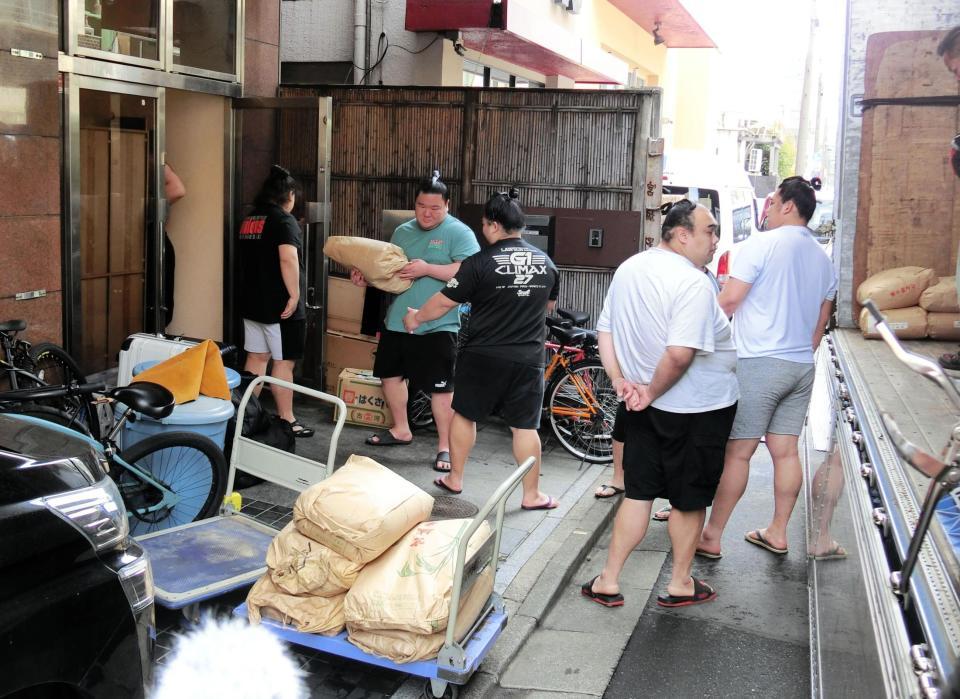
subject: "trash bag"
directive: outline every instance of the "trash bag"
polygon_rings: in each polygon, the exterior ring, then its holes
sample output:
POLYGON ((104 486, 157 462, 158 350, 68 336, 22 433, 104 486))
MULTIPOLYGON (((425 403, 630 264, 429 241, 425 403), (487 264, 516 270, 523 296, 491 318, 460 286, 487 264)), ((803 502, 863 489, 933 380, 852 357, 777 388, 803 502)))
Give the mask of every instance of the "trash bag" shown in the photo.
MULTIPOLYGON (((256 395, 252 395, 247 403, 243 418, 242 435, 288 452, 295 453, 295 436, 290 424, 264 407, 256 395)), ((237 422, 236 413, 245 392, 257 375, 247 371, 240 371, 240 384, 231 391, 231 399, 235 409, 235 416, 228 421, 224 449, 225 456, 229 464, 237 422)), ((245 488, 264 482, 259 478, 255 477, 238 470, 235 480, 235 488, 245 488)))

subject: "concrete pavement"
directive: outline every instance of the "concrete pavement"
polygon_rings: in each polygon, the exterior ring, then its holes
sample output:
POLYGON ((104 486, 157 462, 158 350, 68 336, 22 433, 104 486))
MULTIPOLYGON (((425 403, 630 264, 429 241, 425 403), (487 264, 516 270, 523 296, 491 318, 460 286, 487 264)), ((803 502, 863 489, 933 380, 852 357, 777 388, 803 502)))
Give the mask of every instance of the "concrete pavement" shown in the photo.
MULTIPOLYGON (((807 664, 806 587, 802 503, 792 521, 789 555, 781 560, 741 540, 743 531, 763 525, 772 506, 772 469, 764 449, 757 453, 748 494, 735 513, 724 540, 724 558, 718 562, 696 561, 695 572, 719 589, 718 601, 682 610, 663 610, 655 605, 655 596, 666 584, 669 543, 665 524, 652 522, 646 539, 628 560, 622 581, 626 605, 610 610, 582 598, 578 587, 602 568, 617 499, 597 500, 591 495, 598 484, 609 481, 610 467, 583 464, 549 441, 545 446, 541 489, 562 501, 554 511, 521 511, 519 490, 509 500, 496 586, 511 613, 507 627, 461 695, 465 699, 496 697, 530 697, 731 696, 779 694, 787 697, 809 695, 807 664)), ((422 696, 424 681, 416 678, 312 652, 296 651, 306 669, 312 697, 350 696, 411 698, 422 696)), ((341 435, 336 462, 341 465, 352 452, 370 456, 436 496, 448 495, 432 486, 435 433, 416 432, 414 445, 399 447, 369 447, 362 442, 373 429, 348 426, 341 435)), ((508 428, 494 420, 480 426, 476 447, 468 464, 463 495, 446 501, 480 506, 515 467, 508 428)), ((331 427, 329 416, 298 401, 298 419, 319 429, 315 438, 297 440, 298 454, 325 459, 331 427)), ((281 513, 292 505, 296 493, 265 484, 243 490, 245 502, 274 504, 281 513)))

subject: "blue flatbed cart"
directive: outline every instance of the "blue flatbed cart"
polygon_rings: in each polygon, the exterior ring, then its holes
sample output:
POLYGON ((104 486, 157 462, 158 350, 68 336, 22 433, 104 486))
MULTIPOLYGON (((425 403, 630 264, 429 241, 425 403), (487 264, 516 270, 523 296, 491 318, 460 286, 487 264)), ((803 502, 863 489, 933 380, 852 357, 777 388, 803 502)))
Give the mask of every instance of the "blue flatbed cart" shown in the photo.
MULTIPOLYGON (((266 552, 277 530, 235 510, 228 503, 219 516, 171 528, 136 538, 149 555, 153 565, 156 603, 166 608, 182 610, 185 617, 192 622, 199 621, 199 603, 252 584, 266 571, 266 552)), ((334 469, 338 441, 345 419, 345 403, 335 396, 270 377, 258 377, 247 387, 238 409, 238 425, 242 425, 242 417, 253 391, 263 383, 274 384, 334 405, 338 415, 331 437, 325 464, 272 447, 243 436, 238 428, 235 433, 229 468, 226 492, 232 493, 237 469, 299 492, 328 477, 334 469)))
MULTIPOLYGON (((492 593, 477 620, 459 643, 455 638, 454 632, 461 597, 468 592, 479 576, 492 565, 495 574, 499 558, 499 551, 506 501, 535 462, 532 456, 518 467, 497 489, 479 511, 460 540, 455 561, 453 584, 445 641, 436 658, 408 663, 396 663, 388 659, 368 653, 350 643, 345 631, 333 637, 301 632, 278 621, 263 619, 261 624, 288 642, 342 657, 428 679, 429 691, 433 697, 442 697, 447 693, 455 699, 459 686, 467 683, 506 626, 507 614, 502 598, 496 593, 492 593), (494 511, 496 516, 493 536, 467 560, 466 553, 470 537, 494 511)), ((247 608, 244 602, 233 611, 235 615, 247 617, 247 608)))

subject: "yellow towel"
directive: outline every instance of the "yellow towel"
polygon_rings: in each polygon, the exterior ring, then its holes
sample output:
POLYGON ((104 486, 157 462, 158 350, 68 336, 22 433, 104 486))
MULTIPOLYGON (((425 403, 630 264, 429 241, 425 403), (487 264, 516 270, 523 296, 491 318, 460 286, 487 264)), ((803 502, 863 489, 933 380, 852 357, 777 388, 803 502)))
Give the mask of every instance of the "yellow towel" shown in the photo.
POLYGON ((218 347, 212 340, 206 340, 201 343, 137 375, 132 382, 145 381, 160 384, 172 392, 178 405, 197 399, 200 394, 226 400, 231 398, 224 367, 218 347))

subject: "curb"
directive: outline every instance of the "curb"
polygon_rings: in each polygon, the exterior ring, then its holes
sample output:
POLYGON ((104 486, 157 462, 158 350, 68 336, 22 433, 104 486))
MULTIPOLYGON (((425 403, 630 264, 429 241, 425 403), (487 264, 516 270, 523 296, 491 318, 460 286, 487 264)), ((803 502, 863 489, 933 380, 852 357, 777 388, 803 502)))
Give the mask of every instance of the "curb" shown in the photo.
POLYGON ((596 487, 609 479, 609 474, 602 473, 563 519, 562 523, 551 534, 533 557, 523 567, 502 596, 510 614, 506 628, 462 694, 465 699, 489 699, 499 694, 499 679, 527 640, 550 610, 576 570, 585 559, 614 517, 620 498, 608 500, 595 498, 593 494, 596 487))

